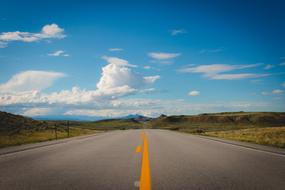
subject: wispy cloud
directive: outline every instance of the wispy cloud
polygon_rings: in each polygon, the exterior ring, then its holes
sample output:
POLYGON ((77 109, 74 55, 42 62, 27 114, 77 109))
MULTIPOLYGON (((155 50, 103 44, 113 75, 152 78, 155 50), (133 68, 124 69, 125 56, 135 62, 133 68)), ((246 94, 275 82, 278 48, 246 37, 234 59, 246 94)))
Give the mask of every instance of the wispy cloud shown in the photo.
POLYGON ((50 108, 27 108, 26 110, 25 108, 21 114, 25 116, 33 117, 37 116, 41 116, 50 115, 48 114, 52 113, 53 110, 50 108))
POLYGON ((53 53, 49 53, 48 56, 52 56, 56 57, 60 56, 67 57, 71 55, 68 54, 64 52, 66 51, 60 50, 54 52, 53 53))
POLYGON ((265 96, 272 95, 279 95, 283 94, 283 90, 279 89, 275 89, 270 92, 266 91, 268 92, 264 91, 260 93, 265 96))
POLYGON ((278 95, 283 93, 283 90, 277 89, 273 90, 272 89, 272 94, 274 94, 278 95))
POLYGON ((14 41, 28 42, 32 42, 39 41, 45 39, 53 39, 51 38, 60 39, 66 37, 66 36, 64 33, 64 29, 60 28, 57 24, 48 24, 44 26, 43 25, 41 32, 37 33, 25 32, 18 31, 10 32, 4 32, 0 34, 0 44, 2 44, 2 48, 7 46, 8 43, 14 41))
POLYGON ((158 62, 164 64, 170 64, 172 63, 172 59, 173 59, 181 55, 181 53, 174 53, 158 52, 152 52, 148 53, 149 54, 147 55, 153 59, 153 62, 158 62))
POLYGON ((6 83, 0 84, 0 93, 13 92, 38 91, 47 88, 52 85, 55 80, 63 77, 66 76, 64 73, 47 71, 38 71, 30 70, 28 71, 24 71, 16 74, 9 80, 6 83))
POLYGON ((151 66, 145 65, 147 66, 143 66, 144 69, 151 69, 151 66))
POLYGON ((281 62, 283 63, 280 63, 280 66, 285 66, 285 62, 281 62))
POLYGON ((245 73, 224 73, 232 71, 256 67, 261 65, 259 64, 239 65, 217 64, 210 64, 212 65, 207 65, 191 66, 184 68, 183 68, 179 70, 180 72, 189 73, 199 73, 203 74, 203 76, 210 79, 219 80, 232 80, 250 78, 259 78, 268 76, 271 74, 265 74, 245 73))
POLYGON ((194 91, 191 91, 187 94, 190 96, 196 96, 200 95, 200 92, 196 90, 192 90, 194 91))
POLYGON ((122 48, 121 48, 109 48, 108 50, 112 52, 124 51, 123 50, 122 48))
POLYGON ((274 67, 275 66, 271 64, 267 64, 264 68, 266 70, 268 70, 274 67))
POLYGON ((188 32, 186 30, 182 29, 174 29, 170 31, 171 35, 174 36, 181 34, 185 34, 188 32))
POLYGON ((283 81, 282 86, 285 87, 285 82, 284 83, 283 81))

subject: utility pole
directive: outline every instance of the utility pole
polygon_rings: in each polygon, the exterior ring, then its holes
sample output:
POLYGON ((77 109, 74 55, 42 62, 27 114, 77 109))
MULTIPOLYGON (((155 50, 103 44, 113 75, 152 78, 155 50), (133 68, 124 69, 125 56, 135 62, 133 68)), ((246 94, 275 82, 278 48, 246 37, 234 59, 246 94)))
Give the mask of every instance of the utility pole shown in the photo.
POLYGON ((57 130, 57 124, 55 124, 55 139, 57 140, 58 139, 57 130))

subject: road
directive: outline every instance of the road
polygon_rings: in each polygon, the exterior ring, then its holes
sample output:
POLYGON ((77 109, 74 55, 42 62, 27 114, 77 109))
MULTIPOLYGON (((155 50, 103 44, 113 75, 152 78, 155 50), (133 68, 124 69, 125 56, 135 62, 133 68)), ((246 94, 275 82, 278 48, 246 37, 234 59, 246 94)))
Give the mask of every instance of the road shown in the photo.
POLYGON ((126 130, 109 132, 84 138, 75 138, 59 143, 6 154, 0 155, 0 190, 45 189, 51 190, 64 189, 70 190, 75 189, 96 189, 100 190, 109 189, 147 189, 170 190, 177 189, 181 190, 204 189, 214 190, 229 189, 238 189, 242 190, 253 189, 265 190, 284 189, 285 185, 285 155, 253 149, 182 133, 163 130, 126 130))

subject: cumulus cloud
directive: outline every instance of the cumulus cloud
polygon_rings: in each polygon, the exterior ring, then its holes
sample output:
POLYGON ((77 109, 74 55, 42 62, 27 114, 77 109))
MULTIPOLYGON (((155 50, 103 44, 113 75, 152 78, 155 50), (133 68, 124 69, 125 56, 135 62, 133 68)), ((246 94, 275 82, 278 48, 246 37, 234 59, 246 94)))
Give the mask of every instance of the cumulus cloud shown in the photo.
POLYGON ((115 52, 122 51, 124 50, 121 48, 111 48, 107 49, 111 52, 115 52))
POLYGON ((18 31, 10 32, 4 32, 0 34, 0 44, 2 44, 2 47, 6 47, 9 41, 10 42, 15 41, 28 42, 32 42, 39 41, 45 39, 54 39, 52 38, 59 39, 63 38, 67 35, 64 34, 64 29, 60 28, 57 24, 48 24, 44 26, 43 27, 41 31, 42 32, 37 33, 25 32, 18 31))
POLYGON ((48 54, 48 56, 52 56, 56 57, 60 56, 67 57, 70 55, 66 53, 62 50, 59 50, 48 54))
POLYGON ((183 34, 187 33, 187 31, 183 29, 174 29, 170 31, 171 35, 174 36, 181 34, 183 34))
POLYGON ((133 65, 129 64, 127 60, 122 59, 115 57, 110 57, 104 56, 103 59, 107 61, 110 64, 108 64, 102 68, 102 74, 100 79, 98 83, 97 84, 97 89, 100 91, 104 92, 108 91, 112 91, 116 89, 118 90, 120 89, 126 91, 135 91, 140 88, 142 88, 147 84, 155 82, 160 77, 158 76, 148 76, 144 77, 132 71, 131 67, 136 67, 136 65, 133 65))
POLYGON ((107 65, 103 67, 101 77, 97 84, 97 88, 92 90, 82 89, 78 87, 74 87, 70 90, 62 90, 57 92, 47 93, 43 93, 42 90, 52 85, 55 80, 65 76, 65 74, 57 72, 37 71, 25 71, 15 75, 7 82, 0 85, 0 108, 6 108, 17 107, 21 110, 19 113, 31 116, 34 115, 49 114, 48 110, 44 108, 50 108, 54 111, 55 109, 62 108, 62 110, 57 113, 61 113, 74 109, 110 109, 114 107, 118 107, 118 105, 115 101, 128 95, 139 93, 148 93, 156 90, 152 88, 147 87, 152 84, 160 78, 159 76, 143 76, 133 71, 134 65, 129 64, 127 60, 114 57, 105 57, 102 58, 107 61, 107 65), (40 108, 38 109, 29 109, 32 108, 40 108))
POLYGON ((190 96, 196 96, 200 95, 200 92, 196 90, 192 90, 194 91, 191 91, 187 94, 190 96))
POLYGON ((11 92, 35 91, 39 91, 48 87, 52 85, 55 80, 59 78, 63 77, 66 75, 64 73, 56 72, 43 71, 39 71, 29 70, 31 71, 26 71, 15 74, 12 78, 5 83, 0 85, 0 93, 11 92))
POLYGON ((148 53, 148 56, 156 60, 166 60, 175 58, 181 55, 180 53, 173 53, 157 52, 152 52, 148 53))
POLYGON ((204 65, 194 66, 192 65, 188 67, 179 70, 180 72, 189 73, 200 73, 205 77, 210 79, 219 80, 232 80, 250 78, 259 78, 268 76, 271 74, 265 74, 245 73, 235 73, 225 74, 225 72, 227 72, 244 69, 252 68, 262 65, 260 64, 238 65, 220 64, 211 64, 209 65, 204 65))

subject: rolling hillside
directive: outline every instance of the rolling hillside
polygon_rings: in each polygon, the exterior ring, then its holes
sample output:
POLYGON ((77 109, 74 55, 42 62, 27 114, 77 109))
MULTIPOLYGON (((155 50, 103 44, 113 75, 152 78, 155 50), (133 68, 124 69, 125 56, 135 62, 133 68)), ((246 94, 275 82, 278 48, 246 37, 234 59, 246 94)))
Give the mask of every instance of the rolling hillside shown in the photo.
POLYGON ((189 116, 185 115, 175 116, 170 116, 162 115, 159 117, 150 121, 149 126, 151 128, 160 128, 176 130, 187 130, 192 132, 222 130, 228 130, 245 128, 256 127, 268 127, 285 126, 285 113, 269 112, 225 112, 223 113, 204 114, 189 116))

